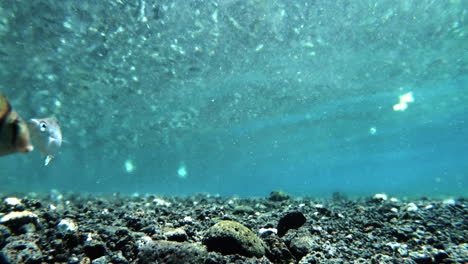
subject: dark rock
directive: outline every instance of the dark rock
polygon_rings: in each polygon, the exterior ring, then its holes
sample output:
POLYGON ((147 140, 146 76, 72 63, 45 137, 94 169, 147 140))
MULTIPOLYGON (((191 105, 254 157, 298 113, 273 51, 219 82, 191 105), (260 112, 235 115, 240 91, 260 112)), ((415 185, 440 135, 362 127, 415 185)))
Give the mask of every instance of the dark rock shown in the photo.
POLYGON ((271 201, 283 201, 291 199, 291 196, 281 191, 272 191, 268 199, 271 201))
POLYGON ((376 254, 371 257, 373 263, 382 263, 386 264, 387 263, 391 263, 395 260, 394 258, 387 255, 381 254, 376 254))
POLYGON ((306 221, 306 219, 304 215, 300 212, 296 211, 297 212, 292 212, 288 213, 282 217, 279 221, 277 228, 278 230, 278 234, 280 237, 284 236, 289 229, 296 229, 302 226, 306 221))
POLYGON ((319 214, 327 217, 329 217, 333 214, 332 213, 329 209, 322 207, 318 207, 316 208, 318 212, 319 213, 321 213, 319 214))
POLYGON ((214 251, 219 252, 225 255, 233 254, 237 254, 248 257, 262 257, 265 253, 265 247, 261 239, 249 229, 243 225, 237 222, 228 220, 224 220, 219 222, 207 230, 203 242, 207 247, 209 251, 214 251))
POLYGON ((180 264, 194 264, 203 263, 206 256, 207 256, 207 252, 205 248, 201 246, 195 244, 166 241, 145 241, 138 246, 139 253, 138 254, 138 263, 144 264, 151 263, 180 264))
MULTIPOLYGON (((54 263, 58 263, 67 262, 68 261, 68 257, 64 254, 59 254, 54 257, 53 257, 53 261, 54 263)), ((47 258, 51 257, 53 256, 47 256, 49 257, 47 258)))
POLYGON ((58 223, 60 215, 55 211, 48 211, 42 214, 42 218, 53 225, 56 225, 58 223))
POLYGON ((468 243, 461 243, 463 244, 455 245, 448 245, 446 250, 450 257, 444 261, 447 263, 468 263, 468 243))
POLYGON ((15 240, 5 245, 5 247, 1 250, 0 263, 9 264, 30 264, 41 263, 43 256, 41 251, 39 247, 34 243, 29 241, 21 240, 15 240))
POLYGON ((327 260, 327 259, 322 252, 318 251, 316 252, 312 252, 308 254, 299 260, 298 264, 313 264, 324 263, 328 263, 327 260))
POLYGON ((94 241, 88 241, 84 246, 84 253, 92 260, 93 260, 100 257, 105 255, 106 253, 106 248, 104 244, 105 243, 94 241))
POLYGON ((2 225, 0 225, 0 248, 2 248, 6 243, 6 239, 11 236, 11 232, 10 231, 6 226, 2 225))
POLYGON ((289 247, 292 253, 296 258, 296 259, 300 259, 313 251, 317 251, 321 250, 321 245, 317 243, 315 239, 309 234, 305 232, 298 232, 298 233, 295 237, 291 239, 289 247))
POLYGON ((127 223, 127 227, 133 230, 140 230, 144 227, 148 225, 146 220, 141 218, 137 216, 131 215, 127 215, 123 218, 125 219, 127 223))
POLYGON ((161 232, 160 228, 156 225, 149 225, 147 226, 146 226, 140 229, 140 231, 145 233, 149 235, 160 234, 161 234, 161 232))
POLYGON ((71 249, 79 245, 80 244, 79 237, 76 233, 68 233, 64 236, 63 240, 66 247, 71 249))
POLYGON ((288 248, 281 238, 279 238, 274 232, 269 232, 261 236, 263 240, 267 245, 266 250, 266 257, 274 263, 278 264, 282 264, 295 263, 296 260, 289 250, 288 248))
POLYGON ((244 205, 239 205, 241 206, 236 206, 233 211, 234 214, 246 214, 251 215, 255 213, 255 211, 252 207, 244 205))
POLYGON ((410 237, 409 236, 406 231, 405 233, 404 231, 395 229, 396 230, 392 230, 391 233, 397 240, 399 242, 404 242, 408 241, 410 237))
POLYGON ((127 259, 123 255, 121 251, 118 252, 112 256, 112 263, 119 264, 127 264, 129 263, 127 259))
MULTIPOLYGON (((443 261, 449 257, 449 255, 444 251, 441 250, 439 251, 434 255, 435 261, 435 262, 440 263, 445 262, 443 261)), ((468 256, 468 248, 467 250, 467 258, 468 256)))
POLYGON ((167 238, 167 240, 171 241, 182 242, 187 241, 187 234, 184 229, 180 228, 175 228, 177 229, 171 229, 164 232, 164 234, 167 238))

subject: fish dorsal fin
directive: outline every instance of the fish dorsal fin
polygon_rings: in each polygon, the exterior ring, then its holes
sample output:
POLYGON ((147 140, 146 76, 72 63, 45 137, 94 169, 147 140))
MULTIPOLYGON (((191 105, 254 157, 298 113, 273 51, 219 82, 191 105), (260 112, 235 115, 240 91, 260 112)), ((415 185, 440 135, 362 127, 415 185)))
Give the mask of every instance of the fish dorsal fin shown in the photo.
POLYGON ((11 105, 9 104, 8 99, 4 95, 0 93, 0 123, 3 123, 8 114, 12 111, 11 105))

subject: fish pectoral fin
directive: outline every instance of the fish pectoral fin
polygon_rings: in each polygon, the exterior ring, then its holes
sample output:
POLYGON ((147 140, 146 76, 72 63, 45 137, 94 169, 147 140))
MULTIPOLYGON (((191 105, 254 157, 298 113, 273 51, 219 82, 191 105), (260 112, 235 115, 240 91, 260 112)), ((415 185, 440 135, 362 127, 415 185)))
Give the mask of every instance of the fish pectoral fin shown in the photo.
POLYGON ((53 156, 49 155, 47 155, 44 162, 44 166, 47 166, 53 158, 53 156))

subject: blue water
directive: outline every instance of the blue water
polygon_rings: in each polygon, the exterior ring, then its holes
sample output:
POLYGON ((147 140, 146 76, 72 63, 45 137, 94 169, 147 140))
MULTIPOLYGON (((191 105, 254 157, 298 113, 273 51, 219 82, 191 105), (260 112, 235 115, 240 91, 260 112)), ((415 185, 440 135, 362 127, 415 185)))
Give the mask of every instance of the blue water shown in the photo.
POLYGON ((126 173, 123 165, 126 158, 108 159, 104 155, 84 164, 77 160, 66 160, 74 151, 65 143, 61 154, 50 167, 43 167, 39 156, 21 155, 1 158, 3 166, 10 167, 8 172, 11 176, 2 178, 2 187, 7 190, 46 191, 50 188, 69 191, 180 194, 188 194, 202 192, 227 195, 256 196, 265 195, 272 190, 282 190, 299 195, 326 196, 336 191, 354 195, 367 195, 380 192, 402 195, 453 196, 466 194, 468 145, 466 138, 468 131, 466 120, 467 110, 456 105, 448 106, 449 112, 429 107, 443 97, 456 97, 468 84, 466 79, 461 81, 428 83, 424 92, 414 92, 415 102, 404 112, 394 112, 390 103, 381 109, 373 107, 391 96, 386 94, 358 99, 334 102, 330 105, 319 105, 309 112, 253 122, 230 129, 215 131, 182 143, 177 149, 167 145, 154 151, 143 151, 131 154, 137 168, 134 173, 126 173), (177 171, 181 164, 185 165, 188 174, 186 178, 178 178, 177 171), (25 170, 21 164, 28 163, 30 158, 35 163, 25 170), (369 133, 370 127, 376 127, 376 134, 369 133))
POLYGON ((468 74, 466 4, 462 1, 424 3, 406 1, 313 1, 221 1, 211 5, 200 1, 120 2, 66 1, 59 3, 44 1, 22 5, 2 2, 0 12, 6 19, 0 30, 2 44, 0 91, 9 97, 13 106, 25 119, 53 115, 61 122, 65 140, 60 153, 46 168, 39 153, 12 155, 0 158, 0 192, 48 192, 52 190, 100 193, 150 193, 172 195, 187 195, 197 193, 249 196, 266 196, 271 190, 281 190, 295 195, 329 196, 334 192, 360 196, 383 192, 399 196, 467 197, 468 189, 468 74), (400 96, 411 91, 414 98, 405 111, 393 111, 400 96), (125 163, 131 163, 135 170, 126 170, 125 163))

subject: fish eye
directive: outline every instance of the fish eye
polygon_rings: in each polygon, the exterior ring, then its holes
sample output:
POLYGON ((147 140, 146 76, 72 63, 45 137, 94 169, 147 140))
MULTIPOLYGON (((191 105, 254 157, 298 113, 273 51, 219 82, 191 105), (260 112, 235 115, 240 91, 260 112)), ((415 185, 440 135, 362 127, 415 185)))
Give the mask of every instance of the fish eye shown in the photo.
POLYGON ((46 131, 47 127, 47 124, 44 122, 40 122, 39 127, 40 127, 40 131, 42 132, 46 131))

